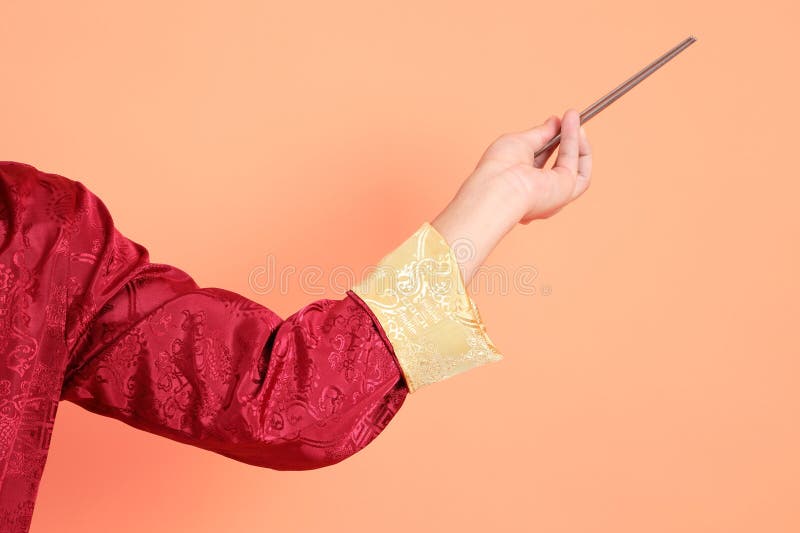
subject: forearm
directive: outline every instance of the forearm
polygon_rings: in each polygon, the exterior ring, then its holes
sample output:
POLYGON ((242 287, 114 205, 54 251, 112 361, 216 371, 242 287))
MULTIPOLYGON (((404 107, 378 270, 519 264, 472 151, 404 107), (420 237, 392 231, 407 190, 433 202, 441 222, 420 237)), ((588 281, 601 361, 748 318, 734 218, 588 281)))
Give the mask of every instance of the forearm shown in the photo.
POLYGON ((469 284, 476 270, 486 259, 499 242, 519 221, 524 209, 511 187, 497 181, 483 180, 474 175, 462 188, 431 224, 445 239, 452 248, 461 270, 465 285, 469 284))

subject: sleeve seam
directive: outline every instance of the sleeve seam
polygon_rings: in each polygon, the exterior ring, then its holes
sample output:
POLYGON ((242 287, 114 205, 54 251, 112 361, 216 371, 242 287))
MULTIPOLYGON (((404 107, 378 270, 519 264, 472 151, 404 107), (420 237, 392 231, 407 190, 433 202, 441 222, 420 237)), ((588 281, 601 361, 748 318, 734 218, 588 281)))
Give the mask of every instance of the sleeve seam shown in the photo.
POLYGON ((354 300, 368 315, 372 321, 379 335, 383 341, 387 349, 394 359, 400 371, 401 376, 403 379, 405 388, 409 388, 407 379, 403 367, 396 354, 393 345, 389 339, 380 321, 369 306, 352 290, 349 290, 345 293, 354 300))

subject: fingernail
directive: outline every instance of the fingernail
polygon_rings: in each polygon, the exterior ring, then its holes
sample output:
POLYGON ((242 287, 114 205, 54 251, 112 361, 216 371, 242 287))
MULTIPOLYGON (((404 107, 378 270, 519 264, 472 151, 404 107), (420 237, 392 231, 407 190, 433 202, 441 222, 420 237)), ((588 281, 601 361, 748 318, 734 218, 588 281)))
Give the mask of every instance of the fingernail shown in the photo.
POLYGON ((585 130, 583 126, 580 126, 580 134, 585 136, 586 134, 585 130))

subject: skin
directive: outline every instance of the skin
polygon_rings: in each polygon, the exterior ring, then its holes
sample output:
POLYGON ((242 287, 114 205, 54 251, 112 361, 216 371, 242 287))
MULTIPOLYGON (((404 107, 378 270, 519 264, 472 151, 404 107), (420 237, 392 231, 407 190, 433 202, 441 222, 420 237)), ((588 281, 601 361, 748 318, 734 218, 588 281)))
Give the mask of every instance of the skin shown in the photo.
POLYGON ((501 135, 485 151, 474 170, 461 186, 451 201, 431 223, 453 249, 465 283, 469 284, 476 270, 505 235, 518 224, 526 225, 535 220, 549 218, 586 191, 590 183, 592 161, 591 148, 577 110, 568 107, 561 118, 553 114, 545 122, 530 129, 501 135), (560 143, 534 159, 533 153, 560 132, 560 143), (551 168, 545 168, 546 163, 557 147, 558 155, 551 168))

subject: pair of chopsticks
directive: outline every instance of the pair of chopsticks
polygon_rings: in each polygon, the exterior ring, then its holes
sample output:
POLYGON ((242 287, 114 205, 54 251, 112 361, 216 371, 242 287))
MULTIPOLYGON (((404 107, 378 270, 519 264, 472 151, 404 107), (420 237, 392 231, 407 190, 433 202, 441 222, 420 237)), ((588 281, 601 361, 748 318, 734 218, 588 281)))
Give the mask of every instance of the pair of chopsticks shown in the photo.
MULTIPOLYGON (((694 42, 697 41, 695 37, 691 35, 690 36, 637 73, 613 90, 582 111, 580 115, 580 124, 583 124, 604 109, 658 69, 694 42)), ((560 132, 534 153, 534 158, 545 152, 560 141, 560 132)))

